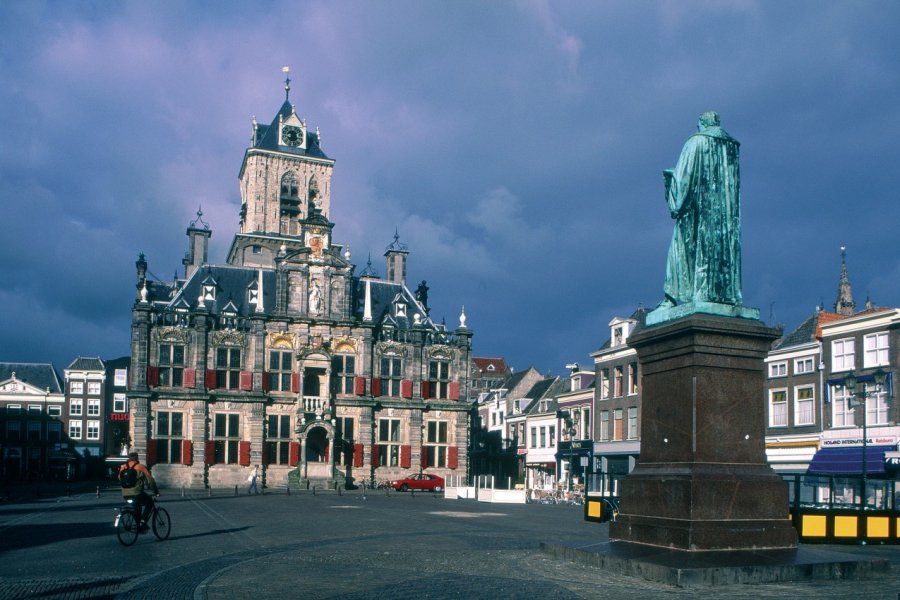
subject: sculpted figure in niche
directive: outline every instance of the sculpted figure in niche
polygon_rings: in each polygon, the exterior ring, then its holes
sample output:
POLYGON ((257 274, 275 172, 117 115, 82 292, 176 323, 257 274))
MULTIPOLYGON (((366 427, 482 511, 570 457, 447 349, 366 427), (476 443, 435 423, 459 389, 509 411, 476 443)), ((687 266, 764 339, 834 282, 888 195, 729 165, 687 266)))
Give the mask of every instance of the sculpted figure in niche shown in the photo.
POLYGON ((721 128, 718 113, 705 111, 699 118, 698 132, 687 139, 675 168, 664 170, 665 194, 671 215, 676 222, 668 254, 664 289, 665 297, 659 308, 689 303, 714 303, 740 306, 742 302, 741 285, 741 213, 739 159, 739 142, 721 128))
POLYGON ((317 283, 313 283, 309 293, 309 310, 310 314, 318 315, 321 311, 321 293, 317 283))

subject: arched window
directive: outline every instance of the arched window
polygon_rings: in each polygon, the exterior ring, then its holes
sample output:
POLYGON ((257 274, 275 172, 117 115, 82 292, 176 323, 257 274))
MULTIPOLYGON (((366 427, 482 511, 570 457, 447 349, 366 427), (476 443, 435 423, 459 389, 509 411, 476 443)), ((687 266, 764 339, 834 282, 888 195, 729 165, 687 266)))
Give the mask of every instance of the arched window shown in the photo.
POLYGON ((290 170, 282 176, 280 187, 280 207, 282 216, 295 216, 299 214, 300 210, 299 183, 295 173, 290 170))

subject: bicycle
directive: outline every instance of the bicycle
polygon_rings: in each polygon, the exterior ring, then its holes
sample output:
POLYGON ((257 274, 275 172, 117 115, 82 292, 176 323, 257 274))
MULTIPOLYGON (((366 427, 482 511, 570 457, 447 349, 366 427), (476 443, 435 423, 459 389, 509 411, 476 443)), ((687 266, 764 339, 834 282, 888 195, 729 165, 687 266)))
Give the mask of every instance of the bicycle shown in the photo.
MULTIPOLYGON (((141 532, 138 526, 140 519, 133 499, 127 499, 125 506, 119 507, 114 524, 118 540, 122 545, 129 546, 134 544, 141 532)), ((169 537, 171 529, 171 522, 168 512, 163 508, 159 507, 154 499, 149 521, 154 534, 161 542, 169 537)))

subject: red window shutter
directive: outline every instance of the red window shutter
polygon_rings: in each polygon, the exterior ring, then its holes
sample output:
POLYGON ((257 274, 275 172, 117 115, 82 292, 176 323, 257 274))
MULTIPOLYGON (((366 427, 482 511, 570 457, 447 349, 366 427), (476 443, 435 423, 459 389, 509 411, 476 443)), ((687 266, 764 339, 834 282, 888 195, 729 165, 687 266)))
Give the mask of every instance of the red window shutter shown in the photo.
POLYGON ((327 463, 330 459, 330 445, 326 439, 323 455, 324 453, 324 459, 327 463))
POLYGON ((363 448, 363 444, 354 444, 353 466, 358 468, 363 466, 364 462, 363 448))
POLYGON ((420 465, 423 470, 428 468, 428 455, 426 446, 421 446, 421 456, 420 465))
POLYGON ((271 385, 270 376, 269 372, 264 371, 262 381, 262 388, 263 392, 268 393, 271 389, 271 385))
POLYGON ((291 373, 291 393, 299 393, 300 389, 300 373, 291 373))
POLYGON ((358 396, 365 396, 365 378, 361 376, 356 376, 354 379, 354 393, 358 396))
POLYGON ((458 382, 450 382, 448 385, 448 396, 450 400, 459 400, 460 386, 458 382))
POLYGON ((196 384, 196 370, 192 368, 186 368, 183 372, 183 387, 188 388, 194 388, 196 384))
MULTIPOLYGON (((206 370, 205 375, 205 387, 208 389, 216 389, 217 385, 217 379, 215 370, 206 370)), ((207 464, 213 464, 212 462, 207 464)))
POLYGON ((263 443, 262 447, 261 458, 261 463, 264 465, 269 465, 268 444, 263 443))
POLYGON ((250 441, 239 441, 239 464, 243 466, 250 466, 250 441))
POLYGON ((400 449, 400 466, 403 468, 410 468, 411 464, 411 446, 407 445, 402 445, 400 449))
POLYGON ((380 447, 376 445, 372 445, 372 450, 371 465, 375 467, 379 466, 379 454, 380 447))
POLYGON ((151 387, 157 387, 159 384, 159 370, 157 366, 150 365, 147 369, 147 385, 151 387))
POLYGON ((381 380, 378 378, 373 378, 371 381, 371 393, 373 397, 377 397, 381 396, 381 380))
POLYGON ((290 442, 289 449, 289 460, 290 466, 295 466, 299 463, 300 455, 300 450, 301 446, 299 442, 290 442))
POLYGON ((458 448, 455 446, 449 446, 448 449, 448 455, 447 460, 448 464, 448 468, 452 469, 456 469, 458 466, 458 448))
POLYGON ((408 379, 403 379, 400 384, 401 396, 408 399, 412 398, 412 381, 408 379))
POLYGON ((248 391, 252 390, 252 373, 248 371, 241 371, 239 374, 239 386, 240 390, 244 391, 248 391))
POLYGON ((156 440, 154 439, 148 439, 147 442, 146 461, 147 465, 152 465, 156 464, 157 457, 156 440))
POLYGON ((205 443, 204 452, 204 461, 206 465, 212 465, 216 464, 215 455, 215 441, 211 440, 207 440, 205 443))
POLYGON ((421 381, 421 394, 423 399, 427 399, 430 398, 430 381, 421 381))
POLYGON ((186 465, 189 466, 193 464, 193 450, 192 441, 186 439, 182 441, 182 465, 186 465))

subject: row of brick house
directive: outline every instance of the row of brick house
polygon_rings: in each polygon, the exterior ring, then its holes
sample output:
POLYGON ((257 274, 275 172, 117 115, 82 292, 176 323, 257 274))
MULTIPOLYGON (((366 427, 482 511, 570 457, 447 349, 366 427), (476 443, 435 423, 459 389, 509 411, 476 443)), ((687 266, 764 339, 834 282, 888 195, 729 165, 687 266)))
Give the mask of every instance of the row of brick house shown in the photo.
MULTIPOLYGON (((894 395, 894 377, 900 367, 900 309, 875 307, 869 300, 859 312, 853 300, 845 258, 842 258, 838 294, 833 312, 817 309, 807 320, 775 341, 766 359, 765 397, 759 399, 767 405, 766 450, 770 465, 780 474, 815 474, 839 479, 843 476, 895 477, 900 470, 900 409, 894 395), (855 393, 849 386, 856 380, 855 393)), ((591 356, 594 368, 585 372, 573 363, 567 384, 539 391, 550 380, 531 370, 513 375, 496 389, 479 395, 477 438, 495 437, 496 461, 483 470, 516 479, 530 489, 569 488, 588 479, 595 490, 615 495, 620 480, 631 471, 640 457, 641 383, 636 351, 628 345, 629 336, 643 324, 647 310, 640 308, 627 318, 614 317, 609 324, 609 338, 591 356)))
POLYGON ((65 368, 61 378, 53 364, 0 362, 0 478, 9 481, 50 478, 67 479, 86 475, 99 476, 111 466, 105 461, 106 457, 119 457, 129 444, 129 415, 126 391, 129 362, 127 357, 103 361, 99 358, 77 357, 65 368))

